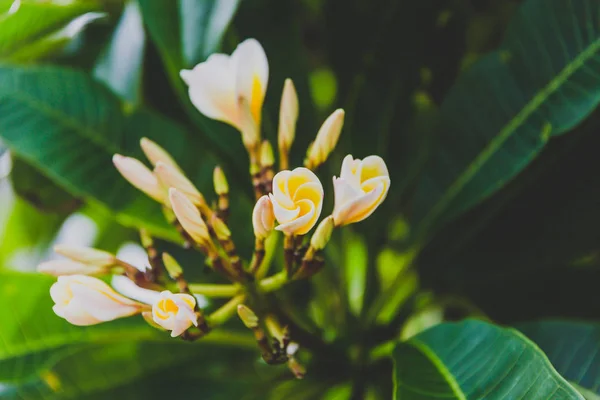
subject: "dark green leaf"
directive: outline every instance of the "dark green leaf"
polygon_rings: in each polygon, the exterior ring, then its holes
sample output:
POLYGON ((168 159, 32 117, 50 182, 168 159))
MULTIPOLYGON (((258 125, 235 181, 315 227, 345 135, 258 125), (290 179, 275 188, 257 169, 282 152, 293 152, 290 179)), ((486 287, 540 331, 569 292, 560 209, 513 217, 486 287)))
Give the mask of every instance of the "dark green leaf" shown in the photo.
POLYGON ((120 176, 112 165, 111 158, 114 153, 133 154, 140 157, 139 139, 144 136, 150 137, 166 147, 178 159, 185 158, 183 152, 187 152, 189 161, 193 159, 197 167, 194 172, 209 171, 212 164, 210 157, 198 157, 198 152, 189 145, 186 132, 179 126, 159 116, 146 111, 137 111, 130 115, 124 114, 120 103, 113 94, 83 73, 73 70, 54 68, 17 68, 5 67, 0 69, 0 136, 12 150, 74 195, 92 201, 96 201, 113 212, 121 223, 130 226, 146 226, 160 236, 175 237, 174 230, 167 225, 157 204, 136 190, 120 176))
POLYGON ((556 369, 564 378, 593 393, 600 395, 600 324, 593 323, 553 320, 517 324, 518 329, 538 345, 547 355, 550 361, 556 369))
POLYGON ((395 399, 516 399, 539 400, 556 399, 584 399, 564 378, 562 378, 554 369, 542 351, 525 337, 516 331, 502 328, 479 321, 471 320, 458 323, 444 323, 428 330, 398 345, 393 354, 395 365, 394 377, 396 386, 395 399))
POLYGON ((419 224, 417 238, 422 241, 431 229, 468 209, 500 188, 532 160, 551 137, 568 132, 588 115, 600 101, 600 76, 594 71, 599 60, 600 44, 600 3, 588 0, 528 0, 522 5, 507 31, 506 38, 499 50, 483 58, 461 77, 444 101, 437 148, 431 155, 431 162, 424 173, 414 202, 415 208, 414 221, 419 224))

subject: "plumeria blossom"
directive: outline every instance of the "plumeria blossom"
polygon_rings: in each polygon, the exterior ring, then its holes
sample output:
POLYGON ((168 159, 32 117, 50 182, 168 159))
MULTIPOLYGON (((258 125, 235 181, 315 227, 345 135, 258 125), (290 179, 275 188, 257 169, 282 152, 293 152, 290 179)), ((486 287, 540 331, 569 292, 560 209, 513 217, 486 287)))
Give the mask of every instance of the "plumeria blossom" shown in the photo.
POLYGON ((340 178, 333 177, 335 199, 333 215, 336 226, 345 225, 361 221, 370 216, 386 197, 390 186, 390 180, 388 170, 382 158, 378 156, 369 156, 362 160, 356 159, 349 155, 344 158, 340 178))
POLYGON ((256 130, 260 125, 262 109, 267 87, 269 72, 268 60, 260 43, 254 39, 247 39, 238 45, 231 56, 223 54, 213 54, 204 62, 197 65, 191 70, 182 70, 180 74, 185 83, 189 86, 189 94, 191 102, 200 112, 210 118, 230 124, 244 134, 248 129, 247 124, 247 115, 251 116, 250 120, 256 130))
POLYGON ((91 325, 137 314, 143 311, 147 306, 129 299, 117 293, 107 284, 99 279, 81 275, 72 275, 70 276, 59 276, 57 282, 50 288, 50 295, 55 304, 53 308, 54 313, 74 325, 83 326, 91 325))
POLYGON ((275 229, 282 231, 287 234, 303 235, 310 231, 317 221, 320 215, 322 208, 324 193, 323 187, 317 176, 307 168, 300 167, 291 171, 287 170, 282 171, 276 174, 273 180, 273 193, 269 194, 273 207, 274 214, 279 224, 275 229))
POLYGON ((198 318, 194 310, 196 303, 196 299, 192 296, 188 294, 174 294, 168 290, 161 292, 159 299, 153 304, 152 311, 153 321, 160 326, 170 331, 173 338, 179 336, 193 325, 198 327, 198 318))

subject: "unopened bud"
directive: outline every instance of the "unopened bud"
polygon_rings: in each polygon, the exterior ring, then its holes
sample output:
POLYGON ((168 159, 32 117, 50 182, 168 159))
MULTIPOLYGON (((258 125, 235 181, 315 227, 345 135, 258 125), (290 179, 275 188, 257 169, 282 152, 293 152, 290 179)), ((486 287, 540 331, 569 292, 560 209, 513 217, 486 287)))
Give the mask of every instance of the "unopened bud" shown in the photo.
POLYGON ((135 187, 157 201, 163 203, 165 199, 165 194, 164 190, 151 170, 144 165, 143 163, 136 159, 116 154, 113 157, 113 163, 122 176, 135 187))
POLYGON ((253 227, 256 238, 262 240, 266 239, 274 228, 275 218, 272 203, 268 195, 263 195, 257 202, 253 210, 252 219, 253 227))
POLYGON ((331 215, 321 221, 312 237, 310 242, 311 246, 315 251, 319 251, 325 248, 331 237, 335 225, 333 217, 331 215))
POLYGON ((189 199, 194 205, 202 205, 206 203, 203 196, 189 179, 179 170, 160 161, 156 165, 154 171, 160 181, 165 189, 175 188, 189 199))
POLYGON ((295 137, 296 124, 297 122, 299 111, 299 105, 297 93, 292 80, 288 78, 285 81, 280 106, 278 137, 278 145, 281 153, 287 153, 291 147, 295 137))
POLYGON ((250 329, 253 329, 258 327, 259 320, 255 313, 251 309, 244 305, 239 304, 237 308, 238 315, 246 327, 250 329))
POLYGON ((260 156, 260 163, 261 167, 266 168, 272 167, 274 163, 274 158, 273 149, 269 141, 266 140, 262 142, 260 156))
POLYGON ((207 226, 202 218, 198 209, 187 197, 176 189, 172 188, 169 191, 169 197, 172 208, 179 222, 183 228, 190 236, 193 240, 200 244, 209 245, 211 241, 207 226))
POLYGON ((146 229, 140 229, 140 237, 141 243, 143 248, 147 249, 153 246, 154 242, 152 238, 146 229))
POLYGON ((80 262, 69 260, 52 260, 40 264, 37 269, 38 272, 49 275, 54 276, 82 275, 95 276, 106 274, 108 272, 108 268, 86 264, 80 262))
POLYGON ((75 261, 90 265, 101 267, 106 267, 115 265, 116 259, 114 255, 108 252, 101 250, 91 248, 62 245, 57 245, 53 248, 55 252, 75 261))
POLYGON ((226 240, 230 239, 231 235, 231 232, 226 224, 219 218, 215 215, 211 218, 211 224, 214 232, 219 240, 226 240))
POLYGON ((322 125, 315 140, 309 150, 307 155, 307 159, 305 163, 307 168, 314 169, 324 163, 337 144, 343 126, 345 113, 343 109, 338 109, 331 114, 322 125))
POLYGON ((218 165, 214 170, 213 177, 215 192, 218 195, 227 195, 229 192, 229 187, 228 182, 224 173, 222 169, 218 165))
POLYGON ((176 162, 168 152, 163 148, 153 141, 147 138, 142 138, 140 141, 140 146, 148 159, 154 167, 158 162, 162 162, 175 168, 179 170, 181 169, 176 162))
POLYGON ((163 263, 169 275, 173 279, 178 279, 182 275, 183 271, 179 264, 171 255, 167 253, 163 253, 162 257, 163 263))

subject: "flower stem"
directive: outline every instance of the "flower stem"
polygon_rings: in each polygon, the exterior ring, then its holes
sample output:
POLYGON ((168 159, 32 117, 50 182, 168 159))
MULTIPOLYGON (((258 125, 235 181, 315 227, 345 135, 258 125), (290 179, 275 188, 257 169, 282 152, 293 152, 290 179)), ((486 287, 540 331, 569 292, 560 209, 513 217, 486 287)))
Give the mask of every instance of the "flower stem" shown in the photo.
POLYGON ((288 276, 286 271, 283 271, 264 279, 258 283, 259 288, 264 292, 270 292, 275 291, 279 289, 285 285, 288 281, 288 276))
POLYGON ((237 313, 237 306, 244 301, 246 296, 244 294, 240 294, 233 298, 228 302, 218 309, 206 317, 206 321, 209 326, 213 328, 224 323, 234 315, 237 313))
POLYGON ((192 293, 201 295, 209 297, 213 297, 228 298, 234 296, 240 292, 240 288, 235 285, 206 284, 189 284, 189 289, 192 293))

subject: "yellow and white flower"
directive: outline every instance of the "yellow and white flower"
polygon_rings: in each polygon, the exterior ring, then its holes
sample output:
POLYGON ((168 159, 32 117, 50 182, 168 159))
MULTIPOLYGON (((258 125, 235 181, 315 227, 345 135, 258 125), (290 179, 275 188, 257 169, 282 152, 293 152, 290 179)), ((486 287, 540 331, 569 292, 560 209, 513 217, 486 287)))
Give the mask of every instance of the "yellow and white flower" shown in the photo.
MULTIPOLYGON (((239 44, 231 56, 223 54, 213 54, 204 62, 197 65, 191 70, 182 70, 180 74, 185 83, 189 86, 189 94, 191 102, 200 112, 210 118, 230 124, 236 128, 244 134, 248 134, 248 130, 256 129, 260 125, 263 103, 266 92, 269 74, 269 69, 267 57, 260 43, 254 39, 248 39, 239 44), (251 121, 247 121, 246 113, 251 116, 251 121), (247 123, 252 123, 254 127, 248 128, 247 123)), ((255 138, 245 138, 244 143, 251 141, 255 138)))
POLYGON ((169 291, 162 291, 160 297, 153 305, 152 310, 153 321, 160 326, 170 331, 172 337, 176 337, 182 334, 193 325, 198 326, 198 317, 194 310, 196 303, 196 299, 192 296, 188 294, 174 294, 169 291))
POLYGON ((355 159, 349 154, 343 161, 340 178, 333 177, 335 197, 333 216, 336 226, 345 225, 361 221, 370 216, 386 197, 390 186, 390 180, 388 170, 382 158, 378 156, 369 156, 362 160, 355 159))
POLYGON ((272 203, 268 195, 263 195, 257 202, 253 210, 252 220, 255 237, 262 240, 266 239, 274 228, 275 220, 272 203))
POLYGON ((119 294, 104 282, 96 278, 80 275, 73 275, 69 276, 60 276, 57 281, 50 289, 51 298, 55 303, 53 310, 58 316, 65 319, 72 324, 80 326, 92 325, 133 315, 142 312, 147 306, 129 299, 119 294))
POLYGON ((321 213, 324 193, 322 184, 316 175, 308 169, 300 167, 291 171, 287 170, 282 171, 276 174, 273 180, 273 193, 269 194, 273 207, 274 215, 280 225, 275 228, 287 234, 303 235, 307 233, 315 224, 321 213))

